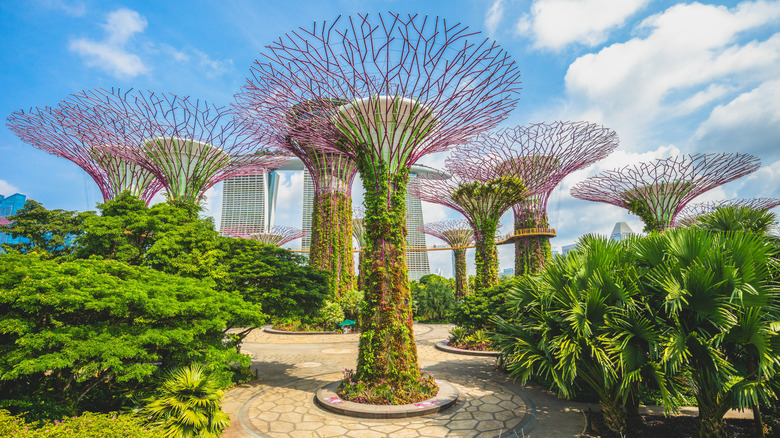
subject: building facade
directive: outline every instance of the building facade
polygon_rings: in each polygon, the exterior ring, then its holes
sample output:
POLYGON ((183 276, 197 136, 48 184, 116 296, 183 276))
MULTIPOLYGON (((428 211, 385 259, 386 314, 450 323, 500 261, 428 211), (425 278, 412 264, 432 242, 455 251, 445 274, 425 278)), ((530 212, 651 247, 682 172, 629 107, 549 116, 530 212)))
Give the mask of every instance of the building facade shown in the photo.
MULTIPOLYGON (((15 214, 20 209, 23 207, 26 201, 26 196, 18 193, 17 193, 7 197, 0 195, 0 224, 9 224, 10 222, 7 217, 15 214)), ((7 244, 19 243, 24 239, 18 238, 14 239, 9 235, 0 232, 0 244, 8 243, 7 244)))
POLYGON ((243 230, 247 232, 266 232, 273 226, 278 188, 278 176, 276 172, 261 173, 263 174, 239 176, 227 179, 223 183, 222 210, 220 230, 243 230))

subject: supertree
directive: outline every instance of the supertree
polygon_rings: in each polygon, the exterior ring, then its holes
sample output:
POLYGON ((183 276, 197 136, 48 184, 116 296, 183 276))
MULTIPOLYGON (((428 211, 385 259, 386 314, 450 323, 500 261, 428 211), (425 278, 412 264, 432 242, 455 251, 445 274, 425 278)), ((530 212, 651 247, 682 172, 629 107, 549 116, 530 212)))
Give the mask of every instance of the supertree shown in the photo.
POLYGON ((364 260, 364 249, 367 245, 366 240, 366 231, 364 223, 365 210, 361 207, 353 208, 352 230, 352 234, 358 245, 359 254, 358 257, 358 272, 356 286, 358 290, 364 290, 365 284, 364 279, 365 275, 364 260))
POLYGON ((239 229, 228 229, 222 230, 222 233, 235 238, 241 238, 279 247, 293 240, 305 237, 307 233, 295 227, 281 226, 276 225, 267 230, 239 229))
POLYGON ((474 242, 474 233, 468 221, 464 220, 446 220, 429 223, 424 225, 419 228, 421 232, 434 236, 445 242, 452 248, 455 262, 455 271, 456 299, 460 299, 468 294, 468 279, 466 259, 466 250, 468 246, 474 242))
POLYGON ((641 218, 645 225, 645 231, 661 231, 670 227, 678 214, 692 199, 707 191, 757 170, 760 166, 760 159, 749 154, 733 153, 701 154, 685 155, 656 160, 605 172, 587 179, 575 185, 571 190, 572 196, 582 199, 609 203, 627 209, 641 218))
POLYGON ((739 199, 734 199, 691 204, 682 209, 675 219, 674 226, 683 225, 688 225, 696 223, 698 216, 710 213, 718 208, 728 206, 743 207, 747 207, 758 210, 769 210, 780 205, 780 198, 773 198, 757 197, 759 198, 739 199))
POLYGON ((264 121, 279 135, 289 135, 289 111, 294 107, 308 116, 306 128, 292 134, 295 140, 324 152, 344 153, 355 160, 365 189, 366 225, 368 245, 365 249, 367 272, 366 299, 367 303, 355 377, 371 384, 384 381, 398 388, 411 388, 417 385, 420 375, 413 335, 408 272, 404 259, 405 245, 404 202, 410 166, 423 156, 459 144, 499 123, 515 105, 519 91, 519 71, 509 55, 495 43, 479 37, 463 25, 447 23, 443 19, 414 15, 404 16, 391 14, 359 15, 292 32, 273 42, 252 68, 255 110, 265 115, 264 121), (348 102, 339 106, 317 104, 325 98, 348 102))
POLYGON ((105 115, 88 102, 82 103, 72 97, 62 101, 55 107, 34 108, 29 111, 16 111, 9 116, 7 126, 24 141, 39 149, 56 156, 67 159, 82 168, 95 182, 101 192, 104 201, 110 200, 127 190, 148 204, 154 195, 163 187, 162 183, 153 173, 131 161, 105 150, 104 144, 116 144, 117 140, 109 137, 96 141, 91 130, 101 129, 105 115))
MULTIPOLYGON (((314 196, 312 208, 312 227, 309 265, 332 273, 334 295, 338 297, 348 290, 354 288, 354 263, 352 249, 352 203, 351 194, 352 184, 357 173, 356 163, 352 158, 344 154, 321 150, 297 139, 294 134, 307 129, 313 109, 321 105, 336 106, 347 102, 330 99, 322 99, 293 106, 289 111, 288 132, 283 135, 266 132, 264 106, 258 105, 256 101, 265 97, 264 92, 252 82, 248 82, 236 96, 236 103, 233 108, 237 124, 248 127, 252 133, 259 133, 260 139, 269 142, 270 138, 275 146, 292 154, 300 159, 311 176, 314 187, 314 196)), ((323 138, 331 138, 338 142, 339 136, 333 134, 334 126, 329 126, 329 131, 323 134, 323 138)), ((279 96, 280 101, 284 102, 284 96, 279 96)))
POLYGON ((547 211, 547 203, 551 193, 561 180, 571 173, 606 157, 619 145, 618 137, 615 132, 599 125, 586 122, 559 122, 542 123, 514 127, 478 136, 466 145, 453 151, 447 162, 460 169, 464 169, 473 174, 497 172, 502 175, 511 175, 521 178, 531 195, 513 206, 515 238, 515 275, 538 273, 552 255, 550 238, 555 236, 554 230, 550 229, 547 211))
POLYGON ((513 176, 501 176, 495 171, 493 177, 483 174, 484 180, 466 179, 462 176, 467 169, 455 169, 452 162, 446 170, 454 175, 448 180, 423 180, 413 186, 412 191, 422 200, 447 206, 463 214, 473 231, 475 246, 476 279, 474 287, 478 290, 483 290, 498 284, 498 257, 496 245, 496 234, 499 228, 499 221, 504 212, 528 196, 528 192, 520 178, 513 176))
POLYGON ((166 93, 98 89, 73 95, 70 100, 92 108, 103 115, 101 119, 87 118, 79 123, 87 127, 82 134, 84 138, 97 144, 106 154, 135 162, 156 176, 166 189, 169 201, 196 204, 200 202, 205 191, 218 182, 234 176, 258 174, 281 165, 290 158, 282 154, 261 149, 257 136, 246 127, 236 125, 228 110, 203 101, 166 93))

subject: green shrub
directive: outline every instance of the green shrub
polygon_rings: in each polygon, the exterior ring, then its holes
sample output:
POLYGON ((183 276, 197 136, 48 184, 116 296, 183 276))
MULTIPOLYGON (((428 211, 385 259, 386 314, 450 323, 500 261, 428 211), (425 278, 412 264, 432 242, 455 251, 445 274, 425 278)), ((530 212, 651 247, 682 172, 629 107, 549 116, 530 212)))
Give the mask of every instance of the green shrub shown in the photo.
POLYGON ((518 284, 518 279, 516 278, 484 290, 478 291, 466 296, 461 302, 456 305, 451 314, 450 321, 459 326, 470 330, 486 329, 490 329, 490 320, 495 314, 506 318, 508 315, 505 305, 506 296, 508 292, 518 284))
POLYGON ((21 437, 30 438, 89 438, 93 437, 108 438, 153 438, 160 437, 163 431, 157 427, 143 424, 142 420, 131 415, 119 415, 115 413, 104 414, 100 413, 84 412, 81 416, 66 418, 61 420, 38 423, 28 423, 20 416, 11 416, 8 411, 0 410, 0 436, 11 438, 21 437))
POLYGON ((414 314, 416 319, 428 321, 447 321, 450 313, 455 305, 455 299, 452 281, 434 274, 430 274, 422 277, 419 282, 412 282, 411 287, 414 314))

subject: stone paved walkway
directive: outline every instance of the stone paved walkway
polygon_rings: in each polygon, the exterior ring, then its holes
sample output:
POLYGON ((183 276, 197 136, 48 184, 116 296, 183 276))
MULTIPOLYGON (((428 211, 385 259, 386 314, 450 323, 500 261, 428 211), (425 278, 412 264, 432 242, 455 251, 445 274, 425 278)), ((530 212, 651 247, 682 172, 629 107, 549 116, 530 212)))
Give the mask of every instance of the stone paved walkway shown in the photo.
POLYGON ((352 437, 356 438, 391 437, 579 437, 585 421, 577 409, 585 406, 569 402, 565 404, 541 389, 517 385, 495 369, 495 358, 456 355, 436 350, 433 344, 446 338, 451 325, 415 325, 419 361, 423 371, 453 384, 460 391, 460 398, 454 407, 443 412, 422 417, 393 420, 373 420, 345 417, 325 411, 314 404, 314 393, 328 383, 341 379, 344 368, 354 368, 356 362, 358 335, 315 335, 297 336, 268 334, 258 330, 249 335, 242 348, 253 355, 253 369, 257 370, 259 379, 233 389, 227 393, 223 409, 231 415, 231 426, 223 436, 230 438, 241 437, 352 437))

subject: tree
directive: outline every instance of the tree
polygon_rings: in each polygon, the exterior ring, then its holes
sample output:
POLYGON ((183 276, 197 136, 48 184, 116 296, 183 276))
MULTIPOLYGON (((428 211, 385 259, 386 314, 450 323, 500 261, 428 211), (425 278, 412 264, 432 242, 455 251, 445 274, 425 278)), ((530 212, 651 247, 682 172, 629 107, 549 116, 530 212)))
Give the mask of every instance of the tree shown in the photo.
POLYGON ((564 397, 571 398, 583 384, 598 395, 607 427, 623 434, 641 420, 638 414, 638 388, 643 385, 660 388, 666 408, 673 407, 674 382, 665 371, 662 362, 661 336, 664 325, 659 325, 652 300, 642 293, 642 280, 640 272, 634 265, 635 257, 629 240, 617 242, 598 237, 586 236, 579 242, 577 250, 567 256, 553 259, 543 271, 540 278, 522 277, 518 287, 509 294, 507 301, 513 315, 512 323, 499 317, 493 319, 497 326, 497 343, 510 373, 524 382, 533 377, 552 382, 553 387, 564 397))
POLYGON ((12 244, 5 244, 6 248, 26 253, 35 252, 45 254, 50 257, 61 257, 69 254, 74 250, 73 242, 83 231, 82 222, 86 214, 78 214, 72 211, 60 210, 48 210, 39 203, 33 200, 29 200, 15 214, 7 217, 13 224, 3 226, 3 232, 9 234, 14 238, 23 237, 29 241, 12 244))
POLYGON ((299 317, 313 314, 322 307, 325 299, 329 294, 329 274, 306 264, 306 258, 288 250, 250 240, 223 238, 226 248, 223 269, 224 275, 217 279, 218 289, 226 291, 236 291, 248 302, 260 304, 264 312, 276 318, 299 317))
POLYGON ((57 411, 71 415, 85 408, 104 410, 118 407, 122 402, 121 394, 127 390, 147 386, 158 370, 199 362, 203 363, 226 384, 233 374, 228 363, 248 364, 248 358, 237 351, 240 336, 226 334, 229 328, 259 326, 264 320, 260 306, 242 300, 238 294, 212 289, 210 282, 173 276, 143 267, 135 267, 116 261, 92 259, 58 263, 35 255, 12 254, 0 254, 0 390, 5 396, 4 405, 15 409, 57 411))
POLYGON ((412 282, 411 287, 412 297, 415 307, 415 316, 418 318, 432 320, 444 320, 455 305, 455 300, 453 288, 450 281, 440 276, 433 274, 428 274, 420 278, 419 282, 412 282))
POLYGON ((165 378, 156 395, 152 397, 141 412, 149 415, 152 424, 165 430, 163 436, 167 438, 217 438, 222 436, 222 432, 230 423, 228 415, 221 410, 223 392, 217 381, 213 380, 206 370, 196 363, 187 367, 176 369, 166 374, 165 378))
MULTIPOLYGON (((727 437, 724 415, 730 408, 745 409, 778 402, 777 381, 780 359, 780 335, 777 330, 780 312, 778 287, 772 280, 770 268, 775 251, 760 234, 740 232, 716 233, 697 227, 682 227, 643 239, 637 246, 639 268, 647 271, 646 285, 663 298, 664 322, 667 327, 661 341, 664 347, 664 361, 673 370, 686 372, 689 385, 697 400, 699 409, 699 437, 727 437)), ((760 425, 760 414, 755 419, 760 425)))

